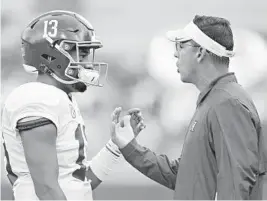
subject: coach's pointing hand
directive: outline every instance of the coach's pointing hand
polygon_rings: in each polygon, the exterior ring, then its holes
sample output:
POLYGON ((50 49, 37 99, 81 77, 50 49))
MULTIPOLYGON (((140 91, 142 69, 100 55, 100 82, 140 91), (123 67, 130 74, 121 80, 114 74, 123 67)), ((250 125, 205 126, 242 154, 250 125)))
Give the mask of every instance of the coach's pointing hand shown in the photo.
POLYGON ((144 119, 141 112, 139 108, 134 108, 129 110, 128 110, 127 114, 130 115, 131 115, 130 123, 135 135, 135 137, 146 127, 144 123, 144 119))

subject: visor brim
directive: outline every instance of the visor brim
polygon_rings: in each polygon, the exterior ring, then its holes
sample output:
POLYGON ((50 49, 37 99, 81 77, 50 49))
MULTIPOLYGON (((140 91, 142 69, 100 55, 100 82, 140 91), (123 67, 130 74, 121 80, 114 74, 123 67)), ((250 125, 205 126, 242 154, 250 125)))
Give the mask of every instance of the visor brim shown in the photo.
POLYGON ((166 35, 168 39, 169 40, 173 42, 182 42, 186 41, 191 40, 191 37, 188 36, 184 31, 185 30, 180 29, 182 30, 172 30, 167 32, 166 35))

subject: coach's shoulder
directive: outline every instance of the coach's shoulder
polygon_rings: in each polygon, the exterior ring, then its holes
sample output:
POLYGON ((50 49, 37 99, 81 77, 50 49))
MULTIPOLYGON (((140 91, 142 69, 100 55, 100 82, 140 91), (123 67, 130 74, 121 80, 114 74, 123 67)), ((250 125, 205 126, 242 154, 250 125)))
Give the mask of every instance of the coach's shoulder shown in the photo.
POLYGON ((211 123, 215 121, 224 122, 232 122, 232 123, 236 122, 240 122, 241 120, 254 118, 256 115, 253 111, 249 106, 244 104, 238 99, 231 97, 229 97, 215 103, 211 106, 209 111, 208 114, 208 119, 211 123))

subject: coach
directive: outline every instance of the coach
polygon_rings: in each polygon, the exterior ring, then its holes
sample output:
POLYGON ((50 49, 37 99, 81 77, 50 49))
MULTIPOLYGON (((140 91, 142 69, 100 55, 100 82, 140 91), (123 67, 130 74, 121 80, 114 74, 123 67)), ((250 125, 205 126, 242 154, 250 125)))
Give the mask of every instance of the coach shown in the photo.
POLYGON ((234 73, 229 72, 229 57, 235 56, 233 50, 234 45, 233 36, 229 21, 223 18, 197 15, 183 30, 169 31, 167 35, 168 39, 175 43, 176 50, 174 55, 177 59, 177 70, 183 82, 193 84, 201 91, 196 104, 196 110, 188 128, 181 155, 177 160, 169 160, 166 155, 159 155, 140 145, 136 142, 134 133, 128 128, 127 133, 118 123, 115 134, 111 138, 117 144, 126 160, 134 167, 149 178, 171 189, 175 190, 174 199, 198 199, 213 200, 217 193, 217 199, 262 199, 262 178, 266 171, 266 154, 263 150, 263 136, 259 116, 251 98, 238 83, 234 73))

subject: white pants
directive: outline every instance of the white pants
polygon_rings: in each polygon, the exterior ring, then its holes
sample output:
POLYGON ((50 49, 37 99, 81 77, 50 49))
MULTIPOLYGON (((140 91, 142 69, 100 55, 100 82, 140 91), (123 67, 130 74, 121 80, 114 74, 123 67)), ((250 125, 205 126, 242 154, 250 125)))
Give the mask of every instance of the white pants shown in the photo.
MULTIPOLYGON (((59 181, 60 186, 65 195, 68 201, 69 200, 93 200, 92 194, 92 190, 90 182, 84 182, 70 176, 70 177, 67 178, 59 181)), ((22 177, 18 178, 13 187, 13 189, 15 200, 39 200, 35 193, 33 182, 30 177, 26 176, 27 177, 22 177)))

